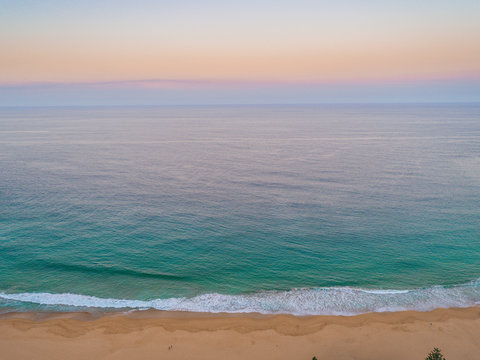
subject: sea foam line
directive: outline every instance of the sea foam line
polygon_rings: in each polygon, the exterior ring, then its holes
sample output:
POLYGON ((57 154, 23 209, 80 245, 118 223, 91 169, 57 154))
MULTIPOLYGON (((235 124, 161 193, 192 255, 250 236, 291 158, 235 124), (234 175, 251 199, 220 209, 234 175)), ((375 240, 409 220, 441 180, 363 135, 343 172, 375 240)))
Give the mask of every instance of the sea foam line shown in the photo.
POLYGON ((274 314, 285 313, 297 315, 353 315, 371 312, 389 312, 410 310, 427 311, 438 308, 465 307, 480 305, 480 279, 470 283, 448 287, 442 286, 408 290, 376 290, 346 287, 319 288, 305 289, 294 289, 287 291, 265 291, 251 294, 231 295, 212 293, 199 295, 189 298, 183 297, 147 300, 110 299, 84 295, 64 293, 60 294, 44 293, 10 293, 0 292, 0 302, 13 301, 41 305, 107 309, 151 309, 175 311, 246 313, 256 312, 266 314, 274 314))

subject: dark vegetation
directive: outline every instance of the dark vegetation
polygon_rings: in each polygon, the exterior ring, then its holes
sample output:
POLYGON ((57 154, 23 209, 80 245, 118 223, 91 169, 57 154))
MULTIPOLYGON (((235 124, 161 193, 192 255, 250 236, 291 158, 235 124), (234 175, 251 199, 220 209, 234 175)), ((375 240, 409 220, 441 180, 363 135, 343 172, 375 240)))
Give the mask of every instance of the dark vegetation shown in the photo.
POLYGON ((443 356, 440 350, 441 349, 435 348, 426 356, 425 360, 446 360, 443 356))
MULTIPOLYGON (((441 349, 439 349, 435 347, 427 356, 425 359, 426 360, 446 360, 440 350, 441 349)), ((312 360, 317 360, 316 356, 313 356, 312 360)))

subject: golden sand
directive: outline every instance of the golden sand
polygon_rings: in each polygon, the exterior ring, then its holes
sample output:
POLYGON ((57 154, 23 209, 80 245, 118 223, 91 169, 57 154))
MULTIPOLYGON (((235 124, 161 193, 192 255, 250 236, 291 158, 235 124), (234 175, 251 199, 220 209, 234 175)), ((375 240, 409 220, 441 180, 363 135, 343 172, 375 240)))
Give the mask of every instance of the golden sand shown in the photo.
POLYGON ((480 307, 460 309, 440 309, 429 312, 418 312, 374 313, 348 317, 340 316, 308 316, 276 315, 266 316, 255 314, 242 315, 152 311, 140 311, 124 314, 97 315, 86 313, 11 313, 0 315, 0 359, 51 359, 184 359, 195 360, 218 359, 311 360, 314 355, 320 360, 324 359, 389 360, 423 360, 432 347, 439 347, 448 360, 480 360, 480 307))

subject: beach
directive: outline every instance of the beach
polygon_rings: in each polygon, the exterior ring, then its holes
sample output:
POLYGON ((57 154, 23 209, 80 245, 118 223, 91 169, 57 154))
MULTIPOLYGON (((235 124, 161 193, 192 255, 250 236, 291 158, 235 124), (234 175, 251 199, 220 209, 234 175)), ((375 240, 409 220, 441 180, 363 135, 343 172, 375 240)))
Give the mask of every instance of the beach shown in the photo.
POLYGON ((169 312, 149 310, 126 313, 44 313, 40 312, 6 313, 0 316, 0 359, 161 359, 311 359, 315 356, 319 359, 356 359, 360 360, 391 359, 424 359, 427 353, 435 347, 439 347, 446 359, 478 360, 480 352, 480 307, 440 309, 428 312, 414 312, 372 313, 353 316, 311 316, 240 314, 218 314, 183 312, 169 312))
POLYGON ((480 360, 480 12, 480 2, 356 1, 92 1, 2 1, 0 16, 0 149, 0 360, 480 360))

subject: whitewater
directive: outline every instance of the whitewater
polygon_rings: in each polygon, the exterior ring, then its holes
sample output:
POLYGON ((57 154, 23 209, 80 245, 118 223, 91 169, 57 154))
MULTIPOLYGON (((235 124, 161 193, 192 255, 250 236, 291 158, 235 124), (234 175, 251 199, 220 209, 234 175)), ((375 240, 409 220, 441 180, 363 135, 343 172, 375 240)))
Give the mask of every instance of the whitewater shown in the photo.
POLYGON ((174 298, 145 300, 125 299, 113 299, 74 294, 28 293, 8 293, 0 292, 0 305, 3 301, 3 306, 17 306, 21 303, 29 303, 37 305, 48 305, 50 310, 76 310, 88 308, 101 309, 105 311, 122 309, 127 310, 144 310, 151 309, 169 311, 183 311, 221 313, 251 313, 274 314, 313 315, 342 315, 347 316, 373 312, 390 312, 411 310, 422 311, 429 311, 437 308, 468 307, 480 304, 480 279, 468 283, 451 287, 437 286, 420 289, 403 290, 365 289, 345 287, 337 288, 294 289, 287 291, 268 291, 251 294, 231 295, 214 293, 198 295, 191 298, 182 297, 174 298))

